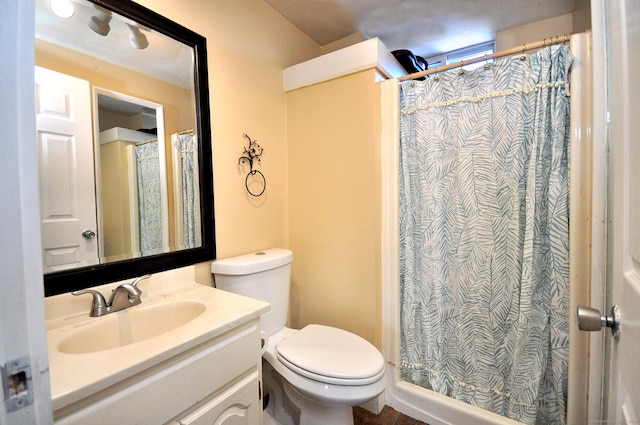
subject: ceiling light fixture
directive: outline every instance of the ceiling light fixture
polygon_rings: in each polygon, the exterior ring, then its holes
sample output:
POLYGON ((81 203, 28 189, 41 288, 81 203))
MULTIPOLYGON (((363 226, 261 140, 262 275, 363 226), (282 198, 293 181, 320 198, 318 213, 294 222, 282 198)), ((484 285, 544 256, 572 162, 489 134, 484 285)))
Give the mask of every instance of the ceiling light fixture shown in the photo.
POLYGON ((145 35, 140 32, 140 28, 136 25, 127 24, 129 28, 130 34, 129 40, 134 48, 139 49, 145 49, 149 44, 149 43, 145 35))
POLYGON ((58 16, 62 18, 69 18, 73 16, 75 12, 74 7, 70 0, 51 0, 50 6, 52 11, 58 16))
POLYGON ((98 14, 91 17, 88 25, 93 31, 102 36, 107 36, 110 30, 109 22, 110 22, 112 16, 112 12, 96 6, 98 10, 98 14))

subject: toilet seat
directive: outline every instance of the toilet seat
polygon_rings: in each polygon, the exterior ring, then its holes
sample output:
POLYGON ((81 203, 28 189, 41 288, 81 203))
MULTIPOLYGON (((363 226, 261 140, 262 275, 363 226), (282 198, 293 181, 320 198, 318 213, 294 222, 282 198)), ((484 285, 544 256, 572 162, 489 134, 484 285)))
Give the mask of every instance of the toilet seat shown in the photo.
POLYGON ((287 337, 276 345, 278 360, 288 368, 297 373, 310 379, 331 384, 356 386, 369 384, 378 381, 384 373, 384 359, 378 350, 366 340, 350 332, 328 326, 318 325, 309 325, 287 337))

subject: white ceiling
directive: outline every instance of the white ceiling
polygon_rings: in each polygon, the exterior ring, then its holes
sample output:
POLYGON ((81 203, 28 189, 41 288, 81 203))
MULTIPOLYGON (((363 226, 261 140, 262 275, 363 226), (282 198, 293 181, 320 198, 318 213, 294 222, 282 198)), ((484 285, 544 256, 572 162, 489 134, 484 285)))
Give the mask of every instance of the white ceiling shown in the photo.
POLYGON ((319 44, 324 45, 360 32, 365 38, 379 37, 389 50, 408 49, 416 54, 427 57, 495 39, 495 33, 501 30, 565 14, 573 11, 575 0, 263 0, 319 44))

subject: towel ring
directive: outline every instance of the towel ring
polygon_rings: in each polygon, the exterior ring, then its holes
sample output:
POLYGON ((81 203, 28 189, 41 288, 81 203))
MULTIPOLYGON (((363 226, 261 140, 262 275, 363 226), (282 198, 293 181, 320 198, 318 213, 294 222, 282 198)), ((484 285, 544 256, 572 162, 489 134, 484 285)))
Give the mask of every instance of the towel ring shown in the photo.
POLYGON ((245 179, 245 186, 247 191, 251 196, 258 197, 262 195, 265 192, 266 188, 266 179, 264 175, 260 171, 256 170, 251 170, 247 175, 245 179), (258 175, 260 176, 262 180, 262 190, 258 193, 252 192, 250 188, 250 184, 249 180, 250 176, 255 176, 258 175))

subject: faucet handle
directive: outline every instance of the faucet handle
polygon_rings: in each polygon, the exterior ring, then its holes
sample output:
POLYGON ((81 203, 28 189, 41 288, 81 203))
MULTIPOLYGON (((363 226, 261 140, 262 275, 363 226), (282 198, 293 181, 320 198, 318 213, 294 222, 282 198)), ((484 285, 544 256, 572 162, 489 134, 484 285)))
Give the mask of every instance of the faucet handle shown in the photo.
POLYGON ((141 280, 151 277, 152 275, 148 274, 137 278, 130 283, 124 283, 115 288, 112 292, 110 299, 108 303, 110 312, 115 312, 133 306, 140 304, 141 302, 142 291, 137 286, 141 280))
POLYGON ((87 289, 70 292, 72 295, 76 296, 84 294, 89 294, 93 296, 92 304, 89 316, 92 317, 98 317, 106 314, 110 312, 109 307, 104 297, 100 292, 93 290, 87 289))
POLYGON ((153 275, 149 274, 147 274, 137 278, 132 281, 131 285, 136 288, 137 288, 137 286, 140 282, 141 281, 149 278, 153 275))

